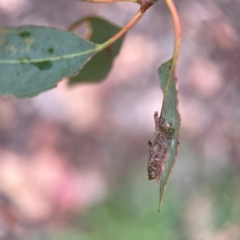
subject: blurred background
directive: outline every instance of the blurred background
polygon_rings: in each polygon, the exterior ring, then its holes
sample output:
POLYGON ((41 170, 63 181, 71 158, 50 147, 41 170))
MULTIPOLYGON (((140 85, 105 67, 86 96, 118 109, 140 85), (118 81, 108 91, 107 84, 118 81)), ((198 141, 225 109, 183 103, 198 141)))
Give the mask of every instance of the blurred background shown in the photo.
MULTIPOLYGON (((195 1, 191 0, 176 0, 176 5, 179 12, 182 26, 182 46, 180 60, 178 67, 179 87, 179 106, 181 117, 180 148, 178 157, 163 200, 161 213, 157 212, 159 184, 147 180, 148 140, 153 138, 154 129, 153 114, 156 110, 161 111, 162 97, 156 69, 173 54, 173 35, 172 20, 162 0, 156 3, 127 35, 122 48, 107 79, 99 84, 82 84, 69 88, 65 79, 56 88, 31 99, 20 100, 13 97, 0 97, 0 239, 7 240, 93 240, 157 240, 240 240, 240 76, 240 0, 195 1)), ((0 0, 0 26, 16 26, 32 24, 66 29, 73 22, 82 17, 93 15, 102 16, 123 27, 138 10, 139 6, 131 3, 94 4, 70 0, 0 0)))

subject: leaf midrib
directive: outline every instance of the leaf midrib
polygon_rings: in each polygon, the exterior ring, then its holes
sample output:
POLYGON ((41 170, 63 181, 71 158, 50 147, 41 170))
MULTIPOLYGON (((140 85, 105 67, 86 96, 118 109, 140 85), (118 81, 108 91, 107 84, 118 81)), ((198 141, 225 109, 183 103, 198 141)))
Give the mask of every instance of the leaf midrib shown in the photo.
POLYGON ((100 45, 95 45, 97 46, 93 49, 83 52, 81 52, 70 54, 58 56, 45 58, 33 59, 20 59, 22 60, 16 59, 9 59, 3 60, 5 59, 0 59, 0 64, 19 64, 34 63, 38 63, 48 61, 58 61, 62 60, 67 59, 78 57, 84 55, 86 55, 90 53, 96 52, 100 50, 100 45))

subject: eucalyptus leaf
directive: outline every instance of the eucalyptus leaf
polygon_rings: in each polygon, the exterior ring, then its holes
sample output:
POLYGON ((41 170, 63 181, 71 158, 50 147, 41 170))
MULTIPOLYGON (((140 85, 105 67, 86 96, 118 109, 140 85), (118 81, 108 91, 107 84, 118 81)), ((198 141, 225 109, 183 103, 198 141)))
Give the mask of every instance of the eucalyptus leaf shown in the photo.
POLYGON ((160 212, 160 208, 164 192, 174 164, 178 151, 179 140, 179 136, 180 116, 178 110, 178 96, 177 79, 174 75, 174 71, 171 70, 172 59, 159 66, 158 73, 160 81, 160 85, 164 95, 163 104, 161 113, 161 117, 163 117, 167 123, 171 124, 174 131, 173 134, 170 146, 169 145, 167 157, 165 161, 164 171, 163 171, 161 180, 160 181, 160 188, 159 205, 158 209, 160 212))
POLYGON ((67 76, 76 75, 84 65, 97 51, 97 46, 94 44, 86 40, 81 38, 75 34, 52 28, 32 26, 22 26, 24 27, 12 28, 0 28, 0 70, 1 74, 0 79, 0 95, 6 95, 11 94, 21 98, 31 97, 49 89, 54 88, 61 79, 67 76))
MULTIPOLYGON (((111 69, 113 62, 115 58, 118 54, 122 45, 124 36, 118 40, 108 47, 95 55, 83 68, 79 73, 79 74, 75 76, 70 78, 69 83, 70 85, 79 83, 83 82, 98 82, 106 78, 111 69)), ((69 29, 75 29, 83 23, 88 23, 88 27, 90 28, 91 32, 89 39, 92 43, 93 42, 97 44, 103 43, 120 31, 121 27, 110 22, 102 18, 96 17, 87 17, 76 22, 72 24, 69 29)))

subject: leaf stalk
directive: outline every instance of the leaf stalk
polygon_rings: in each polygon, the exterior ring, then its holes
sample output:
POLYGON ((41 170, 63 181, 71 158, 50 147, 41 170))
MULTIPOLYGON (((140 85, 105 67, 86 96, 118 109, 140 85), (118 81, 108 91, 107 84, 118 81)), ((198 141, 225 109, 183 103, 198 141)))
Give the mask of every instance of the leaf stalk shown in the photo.
POLYGON ((112 44, 125 34, 128 30, 134 26, 141 18, 147 10, 150 7, 157 1, 155 0, 151 0, 143 3, 139 1, 138 1, 141 6, 141 7, 137 13, 122 29, 115 35, 104 43, 99 45, 98 48, 99 52, 100 51, 106 48, 112 44))
POLYGON ((172 17, 173 22, 174 26, 174 33, 175 37, 174 44, 174 50, 172 59, 172 64, 170 74, 171 75, 176 67, 178 60, 180 52, 181 38, 181 29, 179 16, 176 8, 172 0, 164 0, 164 1, 168 8, 172 17))

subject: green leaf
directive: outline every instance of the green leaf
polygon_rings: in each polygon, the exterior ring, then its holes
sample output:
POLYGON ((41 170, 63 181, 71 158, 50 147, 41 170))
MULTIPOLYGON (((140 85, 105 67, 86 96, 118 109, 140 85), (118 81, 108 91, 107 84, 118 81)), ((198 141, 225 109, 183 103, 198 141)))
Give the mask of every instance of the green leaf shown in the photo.
MULTIPOLYGON (((97 53, 83 68, 79 73, 79 74, 75 76, 70 78, 69 83, 70 85, 75 84, 82 82, 98 82, 105 79, 111 69, 114 59, 118 54, 122 45, 124 37, 122 37, 111 45, 102 51, 97 53)), ((89 39, 91 41, 98 44, 102 43, 106 41, 120 31, 121 27, 109 22, 108 21, 98 17, 88 17, 74 23, 71 28, 75 28, 81 24, 87 22, 91 30, 91 35, 89 39)))
POLYGON ((25 26, 17 28, 0 28, 0 70, 1 74, 0 79, 0 95, 11 94, 21 98, 31 97, 49 89, 56 87, 57 83, 64 77, 77 74, 78 72, 83 66, 96 52, 96 45, 79 37, 75 34, 51 28, 32 26, 25 26))
POLYGON ((174 76, 174 71, 171 70, 172 59, 167 62, 161 65, 158 70, 158 73, 160 81, 160 85, 164 95, 163 104, 161 114, 162 117, 164 117, 166 122, 171 123, 174 130, 171 143, 168 149, 168 153, 167 157, 165 161, 165 165, 164 169, 160 183, 160 188, 159 205, 158 209, 160 212, 160 208, 164 192, 174 164, 177 155, 179 142, 178 143, 179 135, 180 118, 178 110, 178 97, 177 80, 174 76))

